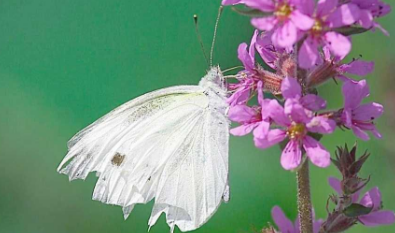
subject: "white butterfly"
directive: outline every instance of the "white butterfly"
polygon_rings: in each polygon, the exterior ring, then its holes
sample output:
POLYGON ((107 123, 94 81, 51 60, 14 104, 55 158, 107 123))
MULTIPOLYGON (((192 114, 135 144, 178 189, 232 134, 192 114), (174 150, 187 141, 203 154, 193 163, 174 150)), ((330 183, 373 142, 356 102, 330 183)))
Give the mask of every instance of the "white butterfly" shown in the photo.
POLYGON ((176 86, 155 91, 132 100, 122 105, 98 120, 74 136, 68 143, 68 153, 59 166, 58 171, 69 176, 70 180, 86 178, 89 172, 96 171, 99 178, 93 193, 93 199, 104 203, 122 206, 125 220, 129 215, 135 204, 148 202, 155 198, 155 202, 149 222, 149 227, 155 224, 163 211, 166 215, 167 223, 173 231, 176 224, 182 231, 195 230, 207 221, 217 210, 222 200, 227 202, 229 198, 228 173, 228 157, 229 121, 227 117, 226 89, 223 75, 218 66, 212 68, 197 86, 176 86))

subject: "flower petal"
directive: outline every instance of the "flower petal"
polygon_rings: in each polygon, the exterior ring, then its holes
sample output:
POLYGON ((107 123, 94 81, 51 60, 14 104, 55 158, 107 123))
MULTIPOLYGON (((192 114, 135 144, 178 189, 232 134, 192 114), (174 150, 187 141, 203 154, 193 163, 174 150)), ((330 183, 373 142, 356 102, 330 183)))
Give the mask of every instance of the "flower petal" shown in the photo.
POLYGON ((372 27, 373 25, 373 21, 374 19, 370 11, 368 10, 360 10, 360 15, 358 23, 363 27, 366 29, 368 29, 372 27))
POLYGON ((308 69, 312 67, 316 64, 319 59, 318 45, 316 41, 308 37, 303 43, 301 48, 300 49, 298 57, 300 67, 305 68, 303 69, 308 69))
POLYGON ((254 70, 255 67, 254 58, 251 57, 247 50, 248 45, 245 43, 241 43, 238 48, 238 58, 243 64, 246 69, 246 70, 250 71, 254 70))
POLYGON ((362 121, 371 121, 378 118, 379 117, 383 114, 384 109, 382 105, 377 103, 372 102, 374 103, 369 103, 361 105, 355 109, 353 111, 353 120, 362 121))
POLYGON ((305 136, 303 143, 304 149, 306 150, 306 154, 309 158, 311 162, 315 165, 319 167, 328 167, 330 164, 330 154, 324 146, 320 143, 311 137, 309 136, 305 136))
POLYGON ((228 112, 228 116, 230 120, 241 123, 249 122, 253 122, 255 120, 259 120, 260 114, 260 112, 253 108, 249 107, 245 105, 237 105, 230 107, 230 108, 228 112))
POLYGON ((266 31, 270 31, 274 28, 278 21, 277 21, 276 17, 272 16, 267 16, 269 17, 256 18, 252 18, 251 20, 251 24, 256 28, 260 30, 266 31))
POLYGON ((283 48, 291 47, 296 41, 297 39, 297 29, 293 22, 289 20, 289 21, 285 23, 279 27, 275 30, 272 36, 272 41, 274 45, 283 48))
POLYGON ((378 130, 376 128, 374 124, 372 124, 373 126, 371 130, 371 132, 375 137, 379 139, 383 137, 382 136, 378 130))
POLYGON ((378 211, 368 214, 369 215, 360 216, 359 219, 364 225, 369 227, 373 227, 381 225, 390 225, 394 223, 395 221, 395 215, 393 211, 378 211))
POLYGON ((304 96, 303 96, 300 101, 301 101, 302 105, 306 108, 313 111, 316 111, 325 109, 326 107, 327 102, 322 97, 312 94, 308 94, 304 96))
POLYGON ((241 104, 245 104, 249 98, 250 94, 250 87, 248 86, 243 86, 236 90, 237 91, 226 100, 229 105, 230 103, 230 106, 233 106, 241 104))
POLYGON ((382 17, 390 13, 391 11, 391 6, 389 4, 379 1, 378 2, 375 7, 376 7, 376 10, 372 10, 373 12, 373 16, 376 17, 382 17))
POLYGON ((351 44, 350 40, 346 37, 338 33, 334 32, 327 32, 324 36, 327 45, 333 54, 341 59, 343 59, 351 50, 351 44))
POLYGON ((258 0, 260 1, 254 0, 242 0, 241 3, 242 3, 249 7, 260 10, 264 12, 270 12, 274 11, 275 7, 275 5, 272 0, 258 0))
POLYGON ((253 131, 253 130, 257 125, 259 123, 251 123, 253 124, 249 124, 241 125, 237 127, 230 130, 230 134, 234 135, 235 136, 244 136, 248 134, 253 131))
POLYGON ((348 81, 352 82, 356 82, 356 81, 346 76, 342 75, 339 75, 335 77, 337 78, 337 79, 343 82, 348 82, 348 81))
POLYGON ((361 102, 363 98, 369 96, 369 87, 365 79, 360 81, 355 83, 356 82, 345 82, 343 85, 342 90, 345 101, 344 106, 346 108, 354 109, 354 108, 358 107, 361 102))
POLYGON ((265 120, 269 120, 269 119, 271 115, 272 108, 271 107, 271 101, 273 101, 274 100, 267 99, 263 99, 260 104, 261 106, 261 119, 265 120))
POLYGON ((357 60, 352 62, 342 70, 344 71, 351 74, 362 76, 364 76, 373 72, 375 64, 373 61, 369 62, 365 61, 357 60))
POLYGON ((310 122, 306 125, 309 131, 315 133, 325 134, 329 134, 333 133, 336 128, 336 122, 333 120, 326 117, 320 116, 315 116, 317 117, 313 117, 310 122))
POLYGON ((356 126, 352 126, 351 128, 354 134, 359 138, 365 141, 369 140, 370 139, 369 135, 360 128, 356 126))
POLYGON ((290 18, 294 23, 297 28, 301 30, 307 30, 311 29, 314 24, 314 20, 310 17, 304 14, 297 10, 293 10, 290 16, 290 18))
POLYGON ((314 14, 315 6, 315 1, 313 0, 294 0, 294 2, 292 2, 296 7, 299 10, 304 14, 308 16, 312 16, 314 14))
POLYGON ((284 78, 281 84, 281 88, 282 94, 285 99, 296 98, 300 98, 302 93, 302 90, 300 85, 296 79, 297 78, 293 78, 287 77, 288 78, 284 78))
POLYGON ((295 230, 293 224, 285 215, 281 208, 277 206, 273 207, 273 208, 271 212, 272 216, 272 217, 275 223, 281 232, 288 233, 295 233, 295 230))
POLYGON ((333 11, 335 10, 338 4, 338 0, 319 0, 317 4, 317 14, 319 17, 323 17, 328 15, 333 11))
POLYGON ((323 50, 324 59, 328 61, 332 60, 331 59, 331 55, 329 47, 326 45, 327 46, 323 46, 322 50, 323 50))
POLYGON ((283 130, 278 129, 274 129, 272 130, 271 130, 266 134, 264 138, 258 137, 254 137, 254 140, 255 146, 261 149, 265 149, 277 144, 285 139, 286 137, 287 136, 285 131, 283 130))
POLYGON ((329 177, 328 180, 330 186, 340 195, 344 194, 343 193, 341 186, 341 181, 338 179, 334 177, 329 177))
POLYGON ((323 225, 323 220, 321 219, 319 219, 313 222, 313 232, 315 233, 319 233, 322 223, 323 225))
POLYGON ((270 127, 270 123, 265 121, 260 121, 257 126, 254 130, 253 132, 254 138, 259 138, 261 139, 267 137, 270 127))
POLYGON ((360 204, 366 207, 373 207, 373 210, 377 210, 381 208, 381 194, 379 189, 377 188, 379 187, 374 187, 365 194, 362 198, 360 202, 360 204))
POLYGON ((259 32, 258 30, 255 30, 250 42, 249 49, 249 55, 251 59, 253 64, 254 64, 253 66, 255 67, 255 46, 259 32))
POLYGON ((284 106, 284 113, 289 116, 292 120, 293 121, 297 123, 306 123, 310 122, 311 118, 313 114, 312 112, 304 108, 300 102, 296 99, 287 99, 284 106))
MULTIPOLYGON (((362 131, 370 132, 377 138, 382 138, 382 136, 378 131, 374 123, 364 123, 354 122, 354 127, 358 127, 359 130, 364 130, 362 131)), ((369 139, 368 137, 366 140, 369 139)))
POLYGON ((301 163, 302 158, 302 154, 301 149, 298 142, 294 140, 290 140, 284 149, 281 156, 281 164, 283 168, 287 170, 291 170, 297 168, 301 163))
POLYGON ((352 110, 347 108, 345 108, 342 113, 342 117, 341 118, 342 122, 346 127, 351 128, 353 126, 352 119, 352 110))
POLYGON ((272 118, 275 122, 277 124, 284 127, 288 127, 291 123, 284 111, 284 108, 279 104, 277 100, 271 100, 269 104, 270 104, 270 118, 272 118))
POLYGON ((339 7, 328 17, 327 22, 331 23, 330 24, 330 27, 335 28, 346 26, 350 25, 356 22, 360 17, 360 10, 358 6, 354 4, 350 3, 346 4, 344 4, 339 7))
POLYGON ((276 65, 275 67, 274 61, 275 62, 277 58, 276 54, 273 49, 273 46, 271 40, 271 35, 268 33, 266 33, 262 36, 258 36, 256 44, 256 49, 260 55, 261 57, 265 62, 268 65, 272 68, 275 69, 276 65))

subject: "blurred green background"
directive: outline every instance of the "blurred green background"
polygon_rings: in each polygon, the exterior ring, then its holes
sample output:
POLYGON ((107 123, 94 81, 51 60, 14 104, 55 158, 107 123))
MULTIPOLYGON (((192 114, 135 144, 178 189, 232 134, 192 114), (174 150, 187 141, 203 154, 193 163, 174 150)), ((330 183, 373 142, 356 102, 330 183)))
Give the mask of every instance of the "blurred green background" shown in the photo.
MULTIPOLYGON (((57 174, 56 167, 67 152, 66 143, 76 132, 117 106, 148 91, 179 84, 196 84, 205 73, 207 67, 194 31, 193 14, 199 14, 200 29, 206 49, 210 47, 215 20, 220 1, 207 0, 191 1, 180 0, 154 1, 104 0, 63 1, 56 0, 13 0, 0 2, 0 117, 0 232, 48 233, 127 232, 143 233, 147 231, 147 222, 153 205, 138 205, 126 222, 119 207, 109 206, 90 200, 96 178, 92 173, 86 181, 80 180, 70 183, 66 176, 57 174)), ((280 151, 277 147, 262 151, 254 148, 251 137, 235 138, 230 139, 230 168, 231 202, 222 205, 212 219, 195 232, 251 232, 254 228, 259 229, 271 222, 270 210, 275 205, 280 205, 289 217, 294 219, 296 215, 296 195, 295 174, 282 169, 279 162, 280 151)), ((385 139, 359 143, 361 153, 366 148, 373 154, 363 171, 364 176, 373 175, 369 187, 377 185, 382 190, 385 208, 395 210, 394 196, 395 192, 394 164, 395 108, 395 50, 393 37, 386 37, 378 31, 357 36, 353 40, 353 51, 350 57, 363 56, 365 60, 376 60, 376 71, 368 77, 373 99, 384 104, 386 108, 385 116, 377 124, 385 139)), ((237 44, 249 40, 253 29, 249 23, 249 19, 238 15, 226 7, 219 27, 214 59, 223 69, 239 65, 236 54, 237 44)), ((326 216, 325 206, 328 195, 333 192, 327 184, 327 177, 334 174, 339 175, 332 165, 329 169, 312 168, 312 196, 317 216, 321 218, 326 216)), ((347 143, 353 144, 356 139, 350 132, 337 131, 334 135, 324 138, 323 142, 330 151, 334 152, 336 145, 347 143)), ((319 90, 329 101, 329 107, 336 108, 342 105, 340 87, 331 82, 319 90)), ((348 232, 395 232, 395 225, 371 229, 359 226, 348 232)), ((395 34, 395 17, 393 13, 380 21, 390 33, 395 34)), ((163 215, 150 232, 169 232, 163 215)))

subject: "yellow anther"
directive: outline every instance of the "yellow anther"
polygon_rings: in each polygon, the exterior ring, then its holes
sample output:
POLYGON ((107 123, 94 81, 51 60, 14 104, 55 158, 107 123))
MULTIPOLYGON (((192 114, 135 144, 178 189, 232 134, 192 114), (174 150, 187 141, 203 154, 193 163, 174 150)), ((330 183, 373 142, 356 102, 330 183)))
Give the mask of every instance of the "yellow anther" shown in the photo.
POLYGON ((282 4, 284 5, 280 5, 275 12, 275 15, 279 18, 281 19, 279 20, 283 20, 287 19, 292 12, 292 10, 291 6, 287 4, 282 4))
POLYGON ((312 28, 311 29, 311 33, 314 34, 319 34, 323 31, 324 27, 323 29, 323 24, 320 20, 316 19, 312 28))
POLYGON ((288 128, 288 132, 287 132, 290 139, 300 138, 301 137, 305 135, 306 128, 304 124, 294 124, 288 128))

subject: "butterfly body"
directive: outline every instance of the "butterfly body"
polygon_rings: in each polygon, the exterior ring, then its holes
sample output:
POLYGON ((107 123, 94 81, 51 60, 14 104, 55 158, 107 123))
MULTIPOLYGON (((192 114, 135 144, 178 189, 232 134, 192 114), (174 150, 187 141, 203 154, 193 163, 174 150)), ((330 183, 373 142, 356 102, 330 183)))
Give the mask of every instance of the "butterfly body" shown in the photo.
POLYGON ((229 121, 227 117, 226 89, 223 76, 218 67, 213 67, 197 86, 177 86, 154 91, 132 100, 122 105, 98 120, 74 136, 68 143, 68 153, 57 170, 69 176, 69 180, 78 179, 85 179, 90 172, 96 171, 99 178, 93 194, 93 199, 104 203, 122 206, 125 218, 129 215, 135 204, 148 202, 155 199, 155 204, 149 222, 150 226, 154 225, 161 213, 165 212, 168 225, 173 230, 176 224, 182 231, 194 230, 206 222, 218 208, 223 199, 227 201, 229 197, 228 176, 228 159, 229 121))

